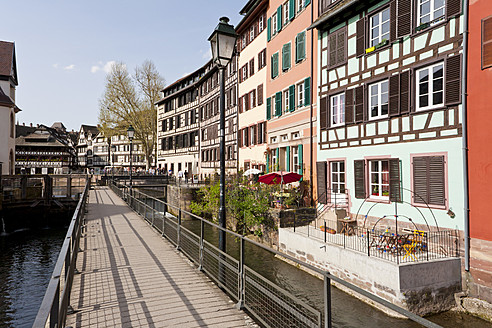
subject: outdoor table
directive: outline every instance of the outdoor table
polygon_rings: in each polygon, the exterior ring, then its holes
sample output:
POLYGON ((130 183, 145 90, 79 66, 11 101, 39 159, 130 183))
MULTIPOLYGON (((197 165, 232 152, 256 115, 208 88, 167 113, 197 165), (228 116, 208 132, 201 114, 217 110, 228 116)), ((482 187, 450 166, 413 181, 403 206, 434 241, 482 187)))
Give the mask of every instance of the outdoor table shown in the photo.
POLYGON ((340 233, 347 235, 352 235, 355 233, 355 229, 357 220, 355 219, 342 219, 337 221, 341 223, 341 226, 340 233))

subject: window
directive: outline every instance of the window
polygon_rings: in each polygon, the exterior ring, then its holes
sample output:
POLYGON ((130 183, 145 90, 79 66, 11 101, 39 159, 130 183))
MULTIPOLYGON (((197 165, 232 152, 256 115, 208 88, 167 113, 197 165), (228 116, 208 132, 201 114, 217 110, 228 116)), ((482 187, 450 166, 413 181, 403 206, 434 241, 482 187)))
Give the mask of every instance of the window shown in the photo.
POLYGON ((14 138, 15 124, 15 120, 14 115, 11 111, 10 118, 10 137, 13 138, 14 138))
POLYGON ((258 55, 258 70, 266 66, 266 49, 263 49, 258 55))
POLYGON ((250 37, 249 39, 251 43, 254 39, 255 35, 254 30, 254 26, 251 26, 250 29, 250 37))
POLYGON ((249 109, 251 109, 255 107, 256 106, 255 102, 256 104, 256 99, 255 90, 254 90, 249 93, 250 100, 249 103, 249 109))
POLYGON ((296 37, 296 63, 302 61, 304 58, 305 60, 305 32, 300 32, 302 33, 298 33, 296 37))
POLYGON ((281 135, 281 141, 288 141, 288 134, 283 134, 285 135, 281 135))
POLYGON ((292 172, 298 172, 300 168, 299 161, 299 148, 297 147, 291 147, 292 151, 292 172))
POLYGON ((277 137, 271 137, 270 143, 277 143, 277 137))
POLYGON ((418 17, 418 25, 432 22, 440 19, 438 18, 444 17, 445 13, 445 0, 419 0, 417 7, 418 17))
POLYGON ((332 161, 334 162, 330 162, 330 168, 331 172, 330 181, 330 191, 335 194, 338 193, 345 193, 345 162, 343 161, 332 161))
POLYGON ((492 66, 492 16, 481 20, 483 21, 481 22, 482 26, 482 69, 488 68, 488 67, 492 66))
POLYGON ((258 21, 259 33, 261 33, 263 31, 264 27, 264 17, 262 16, 260 16, 258 21))
POLYGON ((303 8, 303 6, 304 0, 297 0, 297 12, 300 12, 303 8))
POLYGON ((286 1, 283 5, 283 15, 284 17, 283 22, 285 26, 289 21, 289 1, 286 1))
POLYGON ((247 79, 247 65, 244 65, 242 69, 242 77, 243 77, 242 79, 243 81, 247 79))
POLYGON ((250 145, 255 145, 256 143, 256 141, 255 126, 251 126, 250 128, 249 126, 249 131, 250 145))
POLYGON ((417 110, 424 110, 436 108, 442 106, 444 102, 443 82, 444 78, 443 73, 443 63, 439 63, 416 71, 417 81, 416 92, 417 106, 417 110))
POLYGON ((272 28, 273 34, 276 34, 278 30, 277 29, 277 22, 278 18, 277 17, 277 13, 274 13, 272 16, 272 28))
POLYGON ((389 160, 370 160, 369 163, 369 176, 370 198, 378 199, 389 200, 389 160))
POLYGON ((304 106, 304 83, 301 83, 297 85, 298 103, 297 102, 298 107, 300 107, 304 106))
POLYGON ((291 137, 293 140, 301 138, 300 137, 300 136, 299 132, 293 132, 291 135, 291 137))
POLYGON ((413 203, 425 205, 446 206, 445 179, 445 156, 419 156, 412 158, 413 190, 413 203))
POLYGON ((271 58, 272 67, 271 68, 271 75, 272 79, 276 78, 278 76, 279 72, 278 61, 279 54, 278 52, 274 54, 273 54, 271 58))
POLYGON ((291 66, 291 44, 289 43, 285 44, 284 44, 282 48, 282 69, 283 71, 287 71, 291 66))
POLYGON ((277 166, 278 160, 277 153, 277 149, 274 149, 271 151, 272 155, 272 167, 274 171, 277 171, 277 166))
POLYGON ((250 76, 254 75, 254 58, 252 58, 249 62, 249 74, 250 76))
POLYGON ((243 50, 246 46, 246 34, 243 34, 242 37, 242 41, 241 43, 243 50))
POLYGON ((346 54, 346 44, 347 40, 346 33, 346 28, 343 28, 329 35, 329 48, 328 52, 329 54, 329 58, 328 67, 334 67, 345 63, 347 55, 346 54))
POLYGON ((369 106, 370 104, 369 113, 369 119, 377 119, 387 117, 388 113, 388 81, 387 80, 379 82, 369 85, 369 106))
POLYGON ((345 95, 344 93, 336 95, 330 97, 330 126, 334 127, 337 126, 343 125, 345 122, 345 95))
POLYGON ((390 36, 390 8, 388 8, 370 17, 370 46, 372 47, 377 45, 384 40, 389 40, 390 36))
POLYGON ((283 92, 285 101, 284 102, 284 111, 285 113, 289 112, 289 90, 287 90, 283 92))

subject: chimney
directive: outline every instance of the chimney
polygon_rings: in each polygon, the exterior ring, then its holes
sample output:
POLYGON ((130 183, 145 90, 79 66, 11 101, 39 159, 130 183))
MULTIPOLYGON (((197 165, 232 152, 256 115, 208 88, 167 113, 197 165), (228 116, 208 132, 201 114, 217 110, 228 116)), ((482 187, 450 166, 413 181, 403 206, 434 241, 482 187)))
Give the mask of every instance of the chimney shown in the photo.
POLYGON ((34 124, 30 123, 30 127, 33 127, 33 125, 34 124))
POLYGON ((39 124, 37 124, 37 128, 39 128, 39 124))
POLYGON ((25 126, 25 122, 23 122, 22 125, 25 126))

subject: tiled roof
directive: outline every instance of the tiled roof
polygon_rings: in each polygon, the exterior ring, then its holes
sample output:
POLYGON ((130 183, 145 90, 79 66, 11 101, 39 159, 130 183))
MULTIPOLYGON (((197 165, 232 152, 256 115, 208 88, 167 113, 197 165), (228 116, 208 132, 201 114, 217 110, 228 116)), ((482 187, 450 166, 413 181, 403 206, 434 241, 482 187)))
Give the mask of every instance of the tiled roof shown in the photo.
POLYGON ((0 75, 5 76, 11 76, 15 78, 12 74, 12 64, 14 60, 14 43, 4 41, 0 41, 0 75))
MULTIPOLYGON (((9 107, 15 106, 15 104, 10 97, 5 94, 1 88, 0 89, 0 105, 6 106, 9 107)), ((1 53, 0 55, 0 62, 1 60, 1 53)))

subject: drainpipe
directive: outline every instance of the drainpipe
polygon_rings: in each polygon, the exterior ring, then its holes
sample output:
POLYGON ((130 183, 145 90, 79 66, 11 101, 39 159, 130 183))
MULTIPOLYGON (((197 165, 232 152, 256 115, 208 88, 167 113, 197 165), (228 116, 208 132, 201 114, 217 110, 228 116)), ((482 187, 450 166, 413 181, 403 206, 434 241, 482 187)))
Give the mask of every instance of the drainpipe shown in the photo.
POLYGON ((463 166, 464 173, 463 177, 464 195, 464 221, 465 255, 465 270, 470 271, 470 246, 469 215, 469 197, 468 164, 468 151, 467 128, 467 81, 468 73, 467 69, 468 55, 468 38, 469 30, 468 26, 469 20, 469 0, 464 0, 463 5, 464 5, 464 9, 463 13, 464 17, 463 42, 463 51, 462 74, 462 130, 462 144, 463 166))
MULTIPOLYGON (((314 87, 315 82, 313 77, 314 69, 314 29, 311 29, 311 68, 310 66, 311 72, 310 71, 311 80, 310 97, 311 101, 310 108, 310 192, 311 198, 310 196, 311 206, 315 205, 314 204, 313 199, 313 182, 314 184, 313 177, 313 117, 314 87)), ((314 0, 311 3, 311 25, 313 24, 314 18, 314 0)), ((317 87, 317 82, 316 85, 317 87)))

